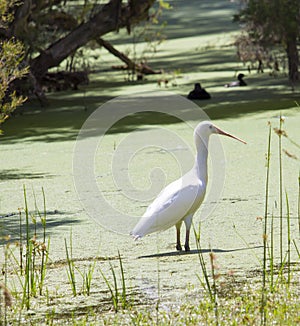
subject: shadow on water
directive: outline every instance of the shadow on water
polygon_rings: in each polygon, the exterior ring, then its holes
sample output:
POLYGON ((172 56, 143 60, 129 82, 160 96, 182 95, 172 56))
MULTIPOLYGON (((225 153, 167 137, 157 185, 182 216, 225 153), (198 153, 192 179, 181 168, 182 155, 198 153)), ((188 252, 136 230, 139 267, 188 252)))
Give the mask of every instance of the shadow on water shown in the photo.
MULTIPOLYGON (((295 93, 285 95, 278 91, 269 89, 267 97, 265 91, 252 88, 246 88, 242 90, 231 90, 227 92, 215 92, 211 101, 194 101, 191 105, 190 109, 185 108, 180 111, 181 109, 171 110, 169 115, 159 112, 159 108, 153 108, 155 111, 141 112, 131 114, 119 120, 107 130, 107 134, 130 132, 145 125, 164 125, 177 123, 182 121, 176 118, 176 113, 183 114, 191 121, 199 121, 199 114, 195 105, 199 106, 212 120, 219 119, 237 118, 249 114, 253 114, 269 110, 283 110, 294 107, 299 95, 295 93)), ((83 107, 78 107, 79 99, 68 100, 65 105, 59 100, 51 99, 51 106, 47 108, 43 112, 25 107, 23 114, 12 118, 5 123, 2 128, 5 134, 1 138, 1 144, 9 143, 36 142, 46 142, 75 141, 78 133, 83 124, 96 109, 100 107, 99 98, 89 96, 89 107, 86 111, 83 107)), ((136 98, 135 105, 140 105, 143 109, 143 100, 136 98)), ((127 104, 130 105, 130 99, 127 104)))
MULTIPOLYGON (((161 23, 165 22, 166 26, 161 32, 161 24, 157 24, 158 31, 166 35, 168 40, 171 39, 185 38, 199 34, 212 35, 216 33, 220 33, 220 29, 224 33, 235 31, 238 27, 237 23, 232 22, 232 15, 238 10, 239 6, 238 2, 232 1, 220 1, 174 0, 170 2, 172 9, 162 11, 161 23)), ((112 34, 111 37, 116 45, 133 42, 132 39, 137 35, 130 35, 124 32, 121 38, 116 35, 112 34)))
MULTIPOLYGON (((20 229, 20 217, 19 213, 13 213, 2 215, 0 213, 0 245, 6 244, 7 242, 6 238, 9 234, 9 242, 16 242, 23 241, 26 234, 25 214, 22 211, 21 220, 21 232, 20 229), (22 234, 22 239, 20 239, 20 231, 22 234)), ((57 227, 61 227, 71 225, 75 223, 80 223, 81 221, 79 219, 69 216, 75 213, 63 211, 59 211, 56 210, 52 211, 46 211, 46 232, 48 237, 52 231, 57 233, 57 227)), ((33 236, 34 229, 38 237, 42 237, 43 230, 43 226, 36 212, 29 212, 29 227, 31 236, 33 236), (32 216, 36 218, 36 223, 34 224, 32 220, 32 216)), ((44 212, 40 212, 41 216, 43 217, 44 212)))
POLYGON ((26 173, 18 169, 5 169, 0 171, 0 181, 16 180, 23 179, 31 179, 50 178, 54 176, 46 173, 26 173))
POLYGON ((160 258, 165 257, 182 256, 208 253, 212 252, 217 253, 225 253, 241 251, 245 250, 262 248, 262 246, 257 246, 253 247, 249 247, 232 249, 217 249, 219 248, 211 249, 203 249, 199 250, 197 249, 191 250, 187 252, 183 251, 177 251, 169 252, 154 254, 149 255, 139 256, 138 259, 149 258, 160 258))

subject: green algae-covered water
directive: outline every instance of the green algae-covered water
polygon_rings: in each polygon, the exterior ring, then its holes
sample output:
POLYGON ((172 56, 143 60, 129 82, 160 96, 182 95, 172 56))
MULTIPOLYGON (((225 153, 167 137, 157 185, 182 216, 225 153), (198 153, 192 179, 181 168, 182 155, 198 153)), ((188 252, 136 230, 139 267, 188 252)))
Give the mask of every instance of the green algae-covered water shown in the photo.
MULTIPOLYGON (((106 203, 98 209, 99 216, 91 216, 89 210, 85 210, 74 184, 73 157, 76 140, 70 129, 56 133, 55 127, 50 131, 41 130, 19 139, 13 135, 13 131, 26 129, 38 119, 43 123, 45 116, 41 113, 21 116, 11 120, 7 126, 7 141, 4 135, 1 147, 1 161, 4 162, 1 177, 1 215, 17 214, 2 218, 2 234, 11 234, 13 239, 18 239, 18 208, 24 207, 23 185, 26 185, 29 208, 34 211, 34 192, 38 207, 42 209, 42 187, 46 196, 46 208, 48 213, 47 234, 51 238, 50 255, 52 266, 47 277, 47 286, 58 294, 59 298, 70 290, 66 274, 64 239, 73 238, 73 255, 82 269, 93 261, 97 261, 97 266, 109 273, 108 257, 114 262, 119 251, 122 256, 125 270, 131 286, 151 301, 155 299, 159 292, 165 302, 176 302, 185 298, 188 287, 191 293, 199 291, 199 281, 196 276, 200 271, 195 241, 192 235, 190 253, 178 253, 175 249, 175 228, 145 237, 140 241, 134 242, 127 232, 143 213, 153 197, 166 184, 180 176, 192 163, 181 158, 193 158, 194 145, 191 125, 198 121, 157 124, 149 124, 149 117, 140 117, 142 122, 127 132, 115 130, 105 135, 95 154, 95 177, 100 193, 90 193, 106 203), (163 139, 155 140, 161 134, 166 137, 172 134, 179 142, 169 141, 169 152, 163 147, 163 139), (119 219, 115 225, 115 215, 111 211, 111 206, 114 211, 131 216, 133 220, 119 219), (122 184, 122 175, 130 177, 132 193, 126 187, 126 182, 122 184), (114 158, 120 160, 125 162, 113 162, 114 158), (125 153, 130 153, 130 161, 125 153), (175 153, 180 153, 176 159, 175 153)), ((258 259, 262 254, 262 222, 260 218, 264 213, 265 197, 266 158, 269 122, 275 127, 279 124, 277 109, 258 113, 253 113, 212 121, 219 127, 247 141, 247 146, 228 138, 211 137, 210 148, 212 154, 217 143, 221 141, 225 178, 221 183, 222 188, 216 199, 204 202, 202 208, 195 215, 194 222, 197 228, 201 220, 201 243, 204 255, 211 250, 215 252, 221 273, 235 272, 240 278, 249 275, 262 263, 258 259), (211 204, 214 209, 204 219, 201 214, 211 204)), ((289 196, 292 236, 293 240, 298 238, 297 201, 299 160, 283 155, 284 188, 289 196)), ((279 237, 278 200, 278 136, 272 131, 272 143, 270 193, 270 211, 274 216, 275 237, 279 237)), ((284 127, 291 140, 298 141, 299 109, 295 107, 280 112, 285 116, 284 127)), ((94 291, 97 298, 101 297, 98 291, 106 287, 96 268, 94 291)), ((283 148, 294 155, 299 155, 299 148, 283 137, 283 148)), ((210 163, 210 172, 213 178, 224 177, 211 170, 215 167, 210 163)), ((75 113, 83 122, 88 113, 84 112, 75 113)), ((46 119, 56 119, 56 114, 47 114, 46 119)), ((286 239, 286 223, 284 223, 284 239, 286 239)), ((278 241, 274 253, 279 254, 278 241)))
MULTIPOLYGON (((262 221, 265 205, 266 157, 270 122, 272 127, 269 215, 274 217, 275 256, 279 257, 279 168, 278 137, 272 129, 279 126, 279 115, 284 116, 283 127, 289 138, 282 137, 283 189, 288 193, 292 239, 299 240, 298 219, 299 129, 298 93, 291 91, 283 75, 274 80, 266 74, 261 76, 254 74, 246 76, 249 86, 242 89, 224 89, 223 84, 234 77, 236 71, 245 69, 236 60, 232 41, 235 30, 225 35, 219 30, 231 9, 224 5, 224 11, 218 11, 220 20, 213 18, 219 29, 207 36, 190 31, 188 35, 175 35, 180 32, 173 29, 163 51, 152 61, 165 66, 171 52, 173 60, 169 60, 170 70, 181 68, 181 74, 176 78, 177 86, 159 89, 156 76, 150 76, 142 83, 125 82, 123 76, 116 72, 91 74, 91 84, 77 92, 49 94, 49 106, 42 109, 33 101, 26 104, 23 111, 3 124, 4 135, 1 139, 0 209, 1 235, 11 235, 12 241, 19 238, 19 210, 24 208, 24 184, 30 211, 43 208, 42 187, 46 196, 47 234, 50 238, 49 263, 45 284, 48 289, 56 313, 101 306, 100 310, 108 309, 107 299, 109 295, 100 270, 106 275, 111 275, 109 262, 118 270, 118 250, 122 257, 128 288, 135 293, 141 304, 150 304, 158 298, 166 305, 179 304, 188 298, 204 294, 196 274, 201 274, 195 239, 191 236, 191 253, 178 253, 175 249, 175 227, 134 242, 128 233, 148 205, 164 186, 179 177, 192 166, 194 153, 193 128, 206 114, 217 126, 245 140, 247 146, 228 138, 212 136, 209 150, 213 157, 218 157, 218 163, 209 159, 209 191, 201 209, 195 214, 194 223, 197 229, 201 221, 201 246, 206 260, 211 249, 215 252, 219 271, 223 276, 233 272, 239 279, 254 277, 262 259, 262 221), (73 297, 67 275, 65 240, 69 243, 72 236, 73 257, 78 270, 85 271, 91 263, 95 262, 91 297, 73 297), (112 123, 110 130, 101 130, 99 134, 89 134, 76 142, 80 130, 102 104, 111 111, 112 123), (212 100, 195 104, 183 98, 196 82, 200 80, 212 95, 212 100), (74 175, 74 156, 78 143, 96 140, 92 157, 85 150, 80 162, 80 189, 76 182, 78 175, 74 175), (130 111, 120 120, 115 110, 121 99, 130 111), (153 97, 153 106, 147 107, 140 95, 153 97), (85 204, 91 200, 101 205, 90 211, 85 204), (96 192, 91 191, 89 181, 92 174, 96 192), (169 99, 166 105, 160 101, 159 93, 169 99), (190 64, 185 59, 189 53, 193 59, 190 64), (140 108, 145 112, 137 113, 132 108, 140 108), (118 215, 130 217, 117 219, 118 215), (101 143, 96 143, 101 135, 101 143)), ((35 314, 44 313, 53 308, 44 299, 33 299, 36 303, 35 314)), ((116 64, 108 55, 102 53, 103 63, 116 64)), ((172 24, 185 22, 173 12, 172 24)), ((284 251, 287 243, 287 224, 284 220, 284 251)), ((19 285, 12 274, 13 286, 19 289, 19 285)), ((284 198, 283 212, 286 217, 287 209, 284 198)), ((292 247, 292 260, 297 257, 292 247)), ((38 236, 42 225, 38 224, 38 236)), ((81 280, 78 272, 78 288, 81 280)), ((13 253, 19 254, 16 246, 13 253)))

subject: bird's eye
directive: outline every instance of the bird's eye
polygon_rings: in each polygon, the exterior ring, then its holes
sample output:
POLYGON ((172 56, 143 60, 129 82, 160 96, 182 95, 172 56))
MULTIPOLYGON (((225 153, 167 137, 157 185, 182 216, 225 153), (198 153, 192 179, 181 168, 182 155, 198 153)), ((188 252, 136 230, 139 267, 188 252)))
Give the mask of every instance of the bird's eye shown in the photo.
POLYGON ((209 128, 212 129, 214 127, 211 125, 209 125, 209 128))

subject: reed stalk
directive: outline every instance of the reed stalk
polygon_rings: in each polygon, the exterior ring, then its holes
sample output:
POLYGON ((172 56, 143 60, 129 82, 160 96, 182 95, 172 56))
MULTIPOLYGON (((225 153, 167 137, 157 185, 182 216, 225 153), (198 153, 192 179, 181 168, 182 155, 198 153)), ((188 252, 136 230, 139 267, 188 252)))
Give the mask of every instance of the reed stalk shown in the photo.
POLYGON ((287 192, 285 192, 286 198, 287 216, 287 254, 287 259, 288 277, 288 285, 290 285, 291 277, 291 272, 290 268, 291 264, 291 236, 290 217, 290 209, 288 196, 287 192))
POLYGON ((83 293, 87 295, 88 296, 90 295, 92 279, 93 279, 93 275, 95 267, 95 262, 92 263, 94 264, 90 264, 88 268, 88 271, 83 274, 79 271, 82 277, 83 281, 83 293))
POLYGON ((272 214, 271 224, 271 228, 270 245, 270 285, 272 292, 274 289, 274 215, 272 214))
POLYGON ((279 165, 279 208, 280 228, 280 259, 281 265, 283 262, 283 175, 282 154, 282 129, 283 121, 284 121, 280 113, 279 124, 279 129, 277 133, 279 138, 278 137, 279 165))
POLYGON ((113 304, 114 311, 117 312, 118 312, 119 304, 118 306, 119 301, 118 294, 118 288, 117 286, 115 272, 113 267, 110 262, 110 266, 113 277, 114 283, 114 287, 111 285, 108 279, 102 271, 101 269, 100 272, 106 284, 111 295, 111 299, 113 304))
POLYGON ((204 259, 200 242, 200 222, 199 224, 198 232, 197 232, 193 224, 193 227, 196 243, 198 254, 199 261, 202 272, 204 277, 204 282, 197 273, 197 275, 196 275, 202 286, 204 290, 208 293, 210 301, 214 308, 215 324, 217 326, 219 325, 219 310, 218 305, 217 290, 216 281, 219 275, 216 274, 215 255, 211 249, 210 252, 210 264, 212 276, 212 281, 209 280, 209 276, 208 273, 204 259))
POLYGON ((41 212, 36 208, 39 215, 43 230, 42 240, 41 249, 41 264, 40 271, 39 292, 41 296, 43 291, 43 286, 46 274, 46 268, 49 256, 50 241, 50 237, 46 246, 46 226, 47 218, 46 203, 46 199, 44 190, 42 187, 43 205, 43 214, 39 213, 41 212))
POLYGON ((300 251, 294 238, 293 241, 297 254, 299 259, 300 259, 300 251))
POLYGON ((211 302, 214 302, 214 297, 213 293, 209 279, 207 270, 203 255, 201 246, 200 241, 200 222, 199 224, 198 233, 196 230, 193 224, 193 228, 196 241, 196 244, 198 255, 200 266, 204 277, 204 281, 202 280, 198 274, 197 273, 197 278, 198 278, 200 282, 202 287, 206 290, 209 296, 211 302))
POLYGON ((298 214, 298 224, 299 238, 300 236, 300 172, 299 170, 298 181, 298 208, 297 206, 298 210, 297 208, 298 214))
POLYGON ((261 306, 260 308, 261 312, 261 325, 266 325, 267 319, 267 313, 266 309, 267 295, 266 285, 267 271, 267 233, 268 213, 269 191, 270 168, 271 145, 271 124, 269 124, 268 144, 267 148, 266 165, 266 171, 265 194, 265 205, 264 220, 263 243, 263 262, 262 285, 262 289, 261 306))
POLYGON ((68 266, 67 273, 72 292, 75 297, 77 294, 76 284, 75 267, 74 262, 72 256, 72 234, 71 232, 70 239, 70 255, 66 239, 64 239, 65 243, 65 249, 67 262, 68 266))
POLYGON ((210 254, 210 260, 212 276, 212 286, 213 302, 214 306, 215 322, 216 326, 220 325, 219 324, 219 311, 218 307, 217 290, 216 281, 219 276, 220 275, 216 274, 215 255, 211 249, 210 254))
POLYGON ((122 308, 125 309, 127 305, 127 290, 126 288, 125 275, 122 260, 119 250, 118 251, 118 256, 120 267, 121 276, 122 290, 121 300, 122 304, 122 308))
POLYGON ((23 189, 24 201, 25 220, 26 230, 26 243, 25 264, 25 277, 23 287, 23 292, 22 307, 26 306, 27 310, 30 308, 30 291, 31 269, 31 260, 32 248, 32 244, 30 240, 29 214, 27 199, 26 188, 24 185, 23 189))
POLYGON ((118 284, 116 271, 111 262, 109 262, 110 268, 112 275, 113 280, 112 284, 100 268, 100 272, 107 286, 110 293, 113 306, 115 312, 116 312, 120 311, 119 310, 120 305, 122 309, 126 309, 128 305, 128 296, 126 282, 124 269, 122 260, 119 250, 118 253, 118 258, 120 270, 121 278, 122 291, 120 292, 118 284))
POLYGON ((23 242, 22 225, 22 213, 20 208, 19 211, 19 260, 20 270, 20 274, 23 275, 23 242))

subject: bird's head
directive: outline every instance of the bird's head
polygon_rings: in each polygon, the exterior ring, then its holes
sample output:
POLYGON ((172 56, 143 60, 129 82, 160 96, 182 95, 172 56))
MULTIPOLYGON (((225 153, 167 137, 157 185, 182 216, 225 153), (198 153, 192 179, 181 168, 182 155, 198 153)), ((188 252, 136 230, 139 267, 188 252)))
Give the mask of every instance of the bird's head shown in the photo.
POLYGON ((212 134, 218 134, 233 138, 245 144, 247 143, 243 140, 226 132, 215 126, 212 122, 208 121, 204 121, 200 123, 199 123, 197 127, 195 128, 194 135, 196 139, 196 142, 199 138, 203 141, 208 141, 209 136, 212 134))

